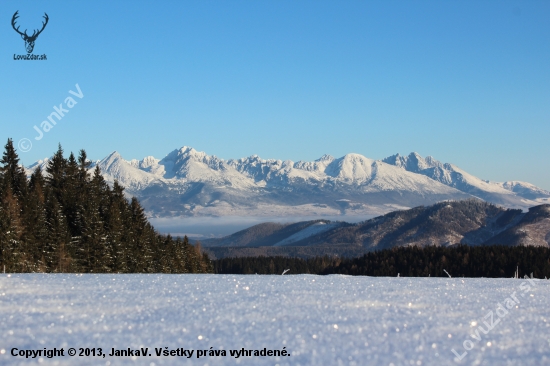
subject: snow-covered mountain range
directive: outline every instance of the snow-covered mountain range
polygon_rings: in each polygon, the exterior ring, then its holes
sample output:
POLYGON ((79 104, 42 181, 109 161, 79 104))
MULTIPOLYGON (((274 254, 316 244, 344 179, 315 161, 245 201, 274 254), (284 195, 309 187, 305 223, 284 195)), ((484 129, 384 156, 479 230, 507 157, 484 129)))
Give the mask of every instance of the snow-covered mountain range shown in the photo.
MULTIPOLYGON (((295 162, 261 158, 255 155, 246 158, 225 160, 185 146, 171 152, 161 160, 150 156, 140 160, 125 160, 117 151, 92 165, 99 165, 107 182, 116 180, 125 187, 128 194, 138 196, 151 217, 204 216, 296 216, 334 216, 338 215, 371 216, 383 214, 395 210, 430 204, 444 200, 457 200, 475 197, 506 207, 523 209, 550 201, 550 193, 529 183, 514 181, 500 183, 485 181, 467 173, 454 165, 440 162, 431 157, 423 158, 415 153, 405 156, 395 155, 382 160, 373 160, 358 154, 348 154, 340 158, 325 155, 312 162, 295 162)), ((44 167, 48 163, 46 158, 28 167, 29 172, 40 165, 44 167)))

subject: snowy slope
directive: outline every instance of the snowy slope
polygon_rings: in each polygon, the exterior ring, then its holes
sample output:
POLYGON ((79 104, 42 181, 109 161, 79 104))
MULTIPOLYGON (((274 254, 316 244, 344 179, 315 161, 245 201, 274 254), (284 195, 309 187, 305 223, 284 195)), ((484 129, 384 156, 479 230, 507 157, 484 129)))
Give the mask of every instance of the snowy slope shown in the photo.
POLYGON ((525 208, 526 203, 533 205, 550 202, 550 192, 546 191, 526 182, 512 181, 502 183, 483 180, 472 175, 452 164, 446 163, 442 163, 430 156, 424 159, 418 154, 413 152, 407 156, 402 156, 397 154, 382 160, 385 162, 398 167, 404 170, 424 175, 444 184, 493 203, 500 204, 508 207, 525 208))
POLYGON ((550 281, 540 280, 533 283, 521 279, 419 278, 387 278, 300 275, 268 276, 202 275, 75 275, 20 274, 16 275, 0 275, 0 365, 236 365, 473 365, 544 365, 550 363, 549 335, 550 331, 550 281), (12 348, 41 350, 55 348, 64 348, 65 357, 32 359, 11 356, 12 348), (231 357, 229 350, 260 350, 265 347, 269 350, 287 350, 291 356, 267 357, 231 357), (106 357, 67 356, 68 348, 101 348, 106 357), (149 348, 145 357, 108 357, 113 348, 121 350, 149 348), (157 356, 154 348, 194 350, 193 357, 157 356), (227 356, 206 356, 197 358, 196 350, 211 350, 226 351, 227 356), (512 306, 505 313, 500 307, 506 303, 512 306), (517 303, 504 302, 513 297, 517 299, 517 303), (463 360, 455 361, 455 351, 463 360))
POLYGON ((273 245, 276 246, 282 246, 291 244, 310 237, 314 235, 318 235, 341 225, 341 223, 337 223, 326 222, 321 221, 313 224, 288 237, 273 245))
POLYGON ((45 171, 50 159, 48 158, 43 159, 39 160, 25 168, 25 170, 28 176, 30 176, 35 169, 40 168, 44 173, 45 171))

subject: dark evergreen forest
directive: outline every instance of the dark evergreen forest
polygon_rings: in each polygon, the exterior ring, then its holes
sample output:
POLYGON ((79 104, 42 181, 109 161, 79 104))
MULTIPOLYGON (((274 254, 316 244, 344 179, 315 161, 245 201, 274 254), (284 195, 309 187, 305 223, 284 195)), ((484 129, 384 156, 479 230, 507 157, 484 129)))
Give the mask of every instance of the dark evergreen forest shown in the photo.
POLYGON ((48 163, 45 174, 38 167, 28 180, 11 140, 9 138, 0 163, 0 269, 6 272, 97 273, 203 273, 212 272, 211 262, 205 254, 201 254, 200 246, 192 246, 186 237, 182 239, 158 234, 148 221, 142 207, 136 198, 126 199, 123 188, 115 181, 112 188, 107 184, 97 166, 92 174, 88 173, 90 166, 85 150, 81 150, 77 159, 72 153, 66 159, 61 146, 48 163))
POLYGON ((317 257, 310 259, 305 259, 285 257, 252 257, 224 258, 213 261, 214 273, 225 274, 281 274, 285 269, 290 269, 289 274, 317 274, 321 275, 334 274, 374 276, 389 276, 394 277, 398 275, 405 277, 448 277, 444 270, 454 277, 513 277, 517 268, 521 277, 530 273, 539 278, 550 277, 550 249, 542 247, 530 247, 520 246, 512 247, 495 245, 491 246, 475 246, 460 245, 449 247, 440 247, 430 246, 422 248, 414 247, 402 247, 372 252, 358 258, 317 257))

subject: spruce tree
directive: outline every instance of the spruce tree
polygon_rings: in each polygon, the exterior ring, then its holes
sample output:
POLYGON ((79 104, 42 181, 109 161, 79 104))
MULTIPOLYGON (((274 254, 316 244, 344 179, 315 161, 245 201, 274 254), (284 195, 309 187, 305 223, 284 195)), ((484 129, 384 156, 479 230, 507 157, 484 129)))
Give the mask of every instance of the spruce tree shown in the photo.
POLYGON ((84 193, 79 184, 79 166, 72 152, 71 153, 66 163, 65 171, 64 186, 62 193, 63 199, 62 197, 63 206, 71 234, 73 238, 79 236, 81 232, 81 224, 80 219, 82 206, 80 204, 81 199, 80 196, 84 193))
POLYGON ((88 196, 84 205, 84 209, 82 215, 82 239, 80 245, 81 250, 84 254, 83 259, 83 264, 87 272, 101 273, 110 272, 112 257, 112 250, 108 247, 103 218, 105 209, 104 204, 108 188, 103 178, 100 173, 99 167, 95 168, 94 175, 89 184, 88 196))
POLYGON ((60 205, 57 200, 56 196, 52 192, 47 196, 46 203, 46 224, 48 229, 46 242, 44 244, 40 262, 40 266, 41 271, 52 272, 68 272, 74 269, 69 253, 67 251, 67 244, 71 242, 71 238, 66 218, 60 205))
POLYGON ((49 187, 53 193, 58 203, 63 206, 64 202, 65 194, 64 195, 65 187, 65 182, 66 168, 67 162, 63 156, 63 149, 59 143, 57 152, 56 152, 48 163, 46 170, 47 176, 46 181, 49 187))
POLYGON ((14 195, 19 199, 23 199, 27 192, 27 181, 25 172, 19 163, 19 158, 13 145, 12 139, 8 139, 0 164, 1 164, 0 170, 2 174, 2 180, 3 192, 9 187, 14 195))
POLYGON ((7 271, 23 272, 30 271, 29 267, 31 262, 24 238, 25 227, 23 217, 24 216, 23 207, 25 201, 27 197, 28 187, 27 181, 24 169, 19 164, 19 158, 13 145, 12 139, 8 139, 0 164, 0 171, 2 179, 1 186, 0 207, 2 211, 0 214, 0 249, 2 253, 2 266, 6 266, 7 271))
POLYGON ((133 196, 130 203, 130 212, 131 226, 130 243, 132 250, 130 266, 130 272, 149 272, 150 262, 152 258, 152 248, 150 227, 143 209, 138 200, 133 196))
POLYGON ((12 192, 9 185, 4 192, 1 202, 0 225, 1 234, 0 238, 2 255, 2 265, 5 266, 6 271, 13 272, 24 272, 26 268, 26 257, 25 247, 22 238, 24 229, 21 214, 21 209, 16 197, 12 192))
POLYGON ((34 272, 38 271, 38 265, 41 259, 44 246, 48 236, 48 229, 46 217, 46 213, 44 189, 44 183, 45 181, 39 165, 30 178, 28 195, 24 205, 24 228, 23 240, 25 241, 28 253, 33 264, 29 266, 29 271, 34 272))
POLYGON ((115 180, 110 197, 110 202, 106 217, 105 227, 107 235, 107 244, 112 253, 112 271, 118 273, 124 273, 128 272, 129 254, 127 249, 128 231, 123 223, 128 221, 129 214, 128 209, 128 204, 124 196, 123 187, 119 185, 115 180))

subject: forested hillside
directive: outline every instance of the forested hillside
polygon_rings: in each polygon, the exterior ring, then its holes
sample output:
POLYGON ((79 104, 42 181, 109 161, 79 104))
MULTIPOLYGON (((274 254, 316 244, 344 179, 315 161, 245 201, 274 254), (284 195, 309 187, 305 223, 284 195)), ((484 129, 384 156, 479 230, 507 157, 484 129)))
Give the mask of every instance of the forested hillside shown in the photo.
POLYGON ((176 239, 158 234, 147 220, 142 207, 136 198, 129 200, 125 197, 123 188, 116 182, 110 187, 102 176, 98 166, 92 174, 88 173, 90 164, 83 149, 77 159, 72 153, 65 159, 61 145, 49 162, 44 173, 38 167, 28 180, 10 138, 0 161, 0 269, 9 272, 152 273, 156 272, 171 273, 199 273, 212 271, 209 259, 189 243, 187 239, 176 239))
POLYGON ((294 256, 304 258, 310 258, 324 255, 346 257, 358 257, 368 252, 397 247, 416 246, 420 247, 437 246, 452 246, 457 244, 478 245, 534 246, 550 247, 550 204, 545 204, 532 207, 526 212, 516 209, 508 209, 475 199, 458 201, 443 201, 430 206, 421 206, 406 210, 396 211, 358 223, 334 222, 323 220, 317 220, 284 225, 278 224, 260 224, 223 238, 206 239, 203 243, 213 258, 267 256, 294 256))

